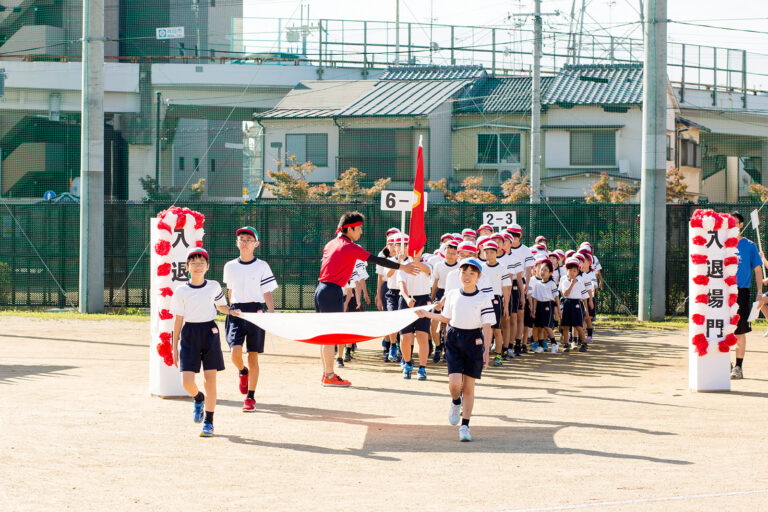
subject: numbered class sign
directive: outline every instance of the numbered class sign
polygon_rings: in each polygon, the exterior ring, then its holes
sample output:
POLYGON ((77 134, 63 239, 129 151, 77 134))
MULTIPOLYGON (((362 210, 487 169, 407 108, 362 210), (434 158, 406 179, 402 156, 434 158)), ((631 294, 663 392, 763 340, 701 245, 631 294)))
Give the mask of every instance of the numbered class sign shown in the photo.
MULTIPOLYGON (((381 210, 386 211, 396 211, 407 212, 411 210, 415 197, 413 191, 383 191, 381 195, 381 210)), ((424 208, 426 211, 427 205, 427 192, 424 192, 423 200, 424 202, 424 208)))
POLYGON ((508 227, 516 223, 516 211, 505 211, 501 212, 483 212, 483 223, 488 224, 493 227, 502 228, 508 227))

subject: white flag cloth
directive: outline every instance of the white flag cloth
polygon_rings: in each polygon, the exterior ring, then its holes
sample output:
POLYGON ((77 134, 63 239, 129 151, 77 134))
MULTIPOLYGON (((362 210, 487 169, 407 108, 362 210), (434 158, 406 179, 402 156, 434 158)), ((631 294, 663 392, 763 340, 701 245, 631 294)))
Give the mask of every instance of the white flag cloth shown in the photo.
POLYGON ((385 336, 399 331, 418 319, 415 311, 419 309, 429 310, 432 305, 389 312, 355 312, 333 313, 241 313, 240 317, 258 326, 271 334, 300 342, 324 345, 354 343, 383 338, 385 336))

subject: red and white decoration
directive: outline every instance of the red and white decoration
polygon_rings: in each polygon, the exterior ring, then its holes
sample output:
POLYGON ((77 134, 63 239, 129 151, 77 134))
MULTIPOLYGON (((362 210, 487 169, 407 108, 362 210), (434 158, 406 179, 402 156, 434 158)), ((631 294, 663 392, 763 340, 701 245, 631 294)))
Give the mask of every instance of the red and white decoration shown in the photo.
POLYGON ((730 390, 730 349, 737 341, 734 332, 739 321, 737 299, 737 266, 738 222, 734 217, 709 210, 695 210, 690 222, 689 237, 689 295, 690 299, 689 316, 689 388, 694 391, 713 391, 730 390))
POLYGON ((151 323, 150 360, 150 393, 159 396, 188 396, 181 384, 180 372, 173 364, 171 340, 175 317, 170 312, 171 300, 175 289, 189 281, 186 269, 186 255, 189 249, 195 247, 202 247, 204 216, 192 210, 173 206, 159 213, 157 217, 150 220, 150 237, 151 323))

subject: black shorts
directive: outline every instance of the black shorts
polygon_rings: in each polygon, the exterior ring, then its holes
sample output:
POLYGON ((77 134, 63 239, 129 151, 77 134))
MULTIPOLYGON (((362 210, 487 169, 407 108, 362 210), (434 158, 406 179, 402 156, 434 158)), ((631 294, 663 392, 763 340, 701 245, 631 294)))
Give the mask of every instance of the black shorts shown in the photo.
POLYGON ((745 334, 751 332, 751 325, 748 321, 748 318, 751 312, 752 304, 750 288, 738 288, 738 293, 737 300, 738 308, 737 313, 740 317, 735 332, 738 335, 745 334))
POLYGON ((511 291, 509 305, 508 304, 509 310, 509 314, 512 315, 517 314, 521 307, 520 300, 520 294, 519 289, 514 285, 511 291))
POLYGON ((563 306, 562 310, 561 323, 562 327, 581 327, 583 324, 583 312, 581 300, 575 299, 569 299, 567 298, 562 301, 563 306))
POLYGON ((502 312, 503 302, 503 297, 498 295, 494 295, 494 299, 492 301, 494 312, 496 318, 496 322, 492 325, 492 329, 500 329, 501 327, 502 312))
POLYGON ((343 312, 344 308, 344 296, 342 288, 338 285, 333 283, 319 282, 314 295, 315 309, 316 312, 343 312))
MULTIPOLYGON (((252 353, 263 353, 264 349, 265 335, 265 331, 256 325, 241 318, 229 315, 227 315, 225 323, 226 341, 230 348, 237 346, 241 346, 245 343, 247 352, 252 353)), ((263 311, 261 303, 232 303, 233 309, 238 309, 243 312, 252 313, 263 311)))
POLYGON ((435 298, 435 302, 439 301, 443 298, 445 294, 445 290, 442 288, 438 288, 436 289, 435 298))
POLYGON ((527 297, 524 301, 524 307, 523 305, 524 313, 523 319, 524 321, 524 327, 534 327, 534 323, 531 314, 529 300, 528 302, 527 297))
POLYGON ((204 370, 212 370, 223 371, 225 367, 220 341, 219 329, 214 321, 194 323, 185 322, 182 327, 179 342, 179 362, 180 372, 189 371, 199 374, 201 363, 204 370))
POLYGON ((400 291, 399 289, 388 289, 385 295, 384 305, 386 311, 396 311, 399 309, 400 291))
POLYGON ((587 302, 587 313, 588 317, 594 319, 596 316, 596 304, 597 304, 595 296, 593 294, 592 301, 592 305, 590 308, 589 303, 589 299, 587 302))
MULTIPOLYGON (((429 333, 430 329, 431 319, 424 317, 426 318, 419 318, 398 332, 401 334, 408 334, 420 331, 420 332, 429 333)), ((426 305, 430 302, 430 295, 420 295, 418 296, 414 296, 415 302, 414 307, 426 305)), ((400 297, 398 309, 408 309, 409 307, 402 296, 400 297)))
POLYGON ((484 364, 483 360, 484 349, 482 329, 476 329, 468 330, 455 328, 449 325, 447 328, 445 338, 445 355, 449 374, 458 373, 480 380, 484 364))
POLYGON ((533 320, 534 327, 541 328, 546 328, 551 327, 551 325, 553 314, 553 306, 551 302, 547 301, 538 301, 536 304, 535 318, 533 320))

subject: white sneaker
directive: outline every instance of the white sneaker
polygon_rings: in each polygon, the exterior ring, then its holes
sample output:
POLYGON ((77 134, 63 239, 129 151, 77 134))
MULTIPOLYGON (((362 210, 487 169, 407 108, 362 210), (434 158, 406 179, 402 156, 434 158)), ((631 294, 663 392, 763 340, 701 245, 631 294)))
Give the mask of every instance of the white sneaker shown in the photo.
POLYGON ((459 440, 463 442, 467 442, 472 441, 470 430, 468 426, 469 425, 462 425, 459 429, 459 440))
POLYGON ((545 350, 540 346, 542 345, 538 345, 535 349, 534 352, 537 353, 541 353, 545 350))
POLYGON ((556 354, 558 351, 558 345, 556 342, 552 342, 550 351, 552 354, 556 354))
POLYGON ((731 372, 730 376, 731 380, 736 380, 743 379, 743 372, 741 367, 739 366, 734 366, 731 372))
POLYGON ((454 404, 452 401, 449 413, 449 423, 454 426, 459 424, 462 408, 462 404, 454 404))
POLYGON ((578 349, 579 347, 578 343, 574 341, 573 340, 570 344, 571 349, 574 350, 578 349))

